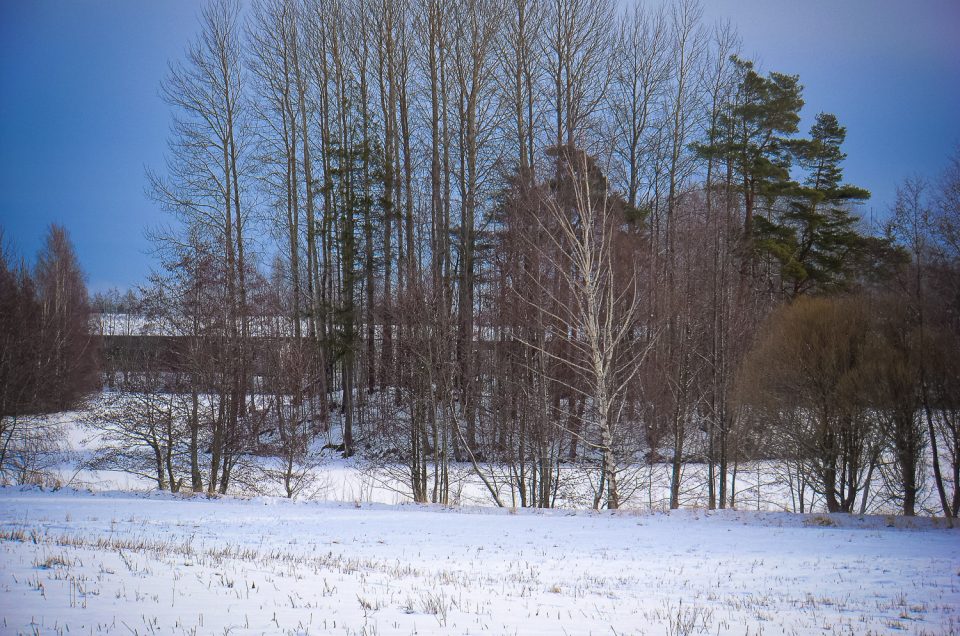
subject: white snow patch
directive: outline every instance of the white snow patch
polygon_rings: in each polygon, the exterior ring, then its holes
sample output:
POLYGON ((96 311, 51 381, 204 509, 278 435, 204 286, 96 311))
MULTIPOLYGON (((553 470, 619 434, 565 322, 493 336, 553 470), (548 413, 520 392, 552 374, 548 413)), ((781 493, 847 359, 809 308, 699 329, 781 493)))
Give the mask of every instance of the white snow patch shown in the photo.
POLYGON ((203 634, 496 634, 859 633, 956 633, 960 628, 960 533, 933 519, 690 510, 663 514, 507 510, 297 502, 272 498, 187 498, 158 493, 150 495, 3 488, 0 497, 0 633, 203 634))

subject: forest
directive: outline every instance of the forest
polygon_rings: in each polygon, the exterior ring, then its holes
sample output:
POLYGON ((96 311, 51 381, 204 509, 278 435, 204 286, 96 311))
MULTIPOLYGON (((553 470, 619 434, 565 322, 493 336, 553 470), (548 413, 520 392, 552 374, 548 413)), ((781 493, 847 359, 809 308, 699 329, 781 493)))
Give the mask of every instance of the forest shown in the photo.
POLYGON ((878 495, 904 515, 960 513, 960 147, 937 175, 904 175, 893 207, 875 220, 863 212, 871 193, 843 180, 845 127, 832 113, 805 113, 802 80, 788 69, 766 70, 744 56, 732 25, 706 23, 698 0, 680 0, 657 7, 609 0, 328 0, 208 0, 200 14, 196 38, 157 82, 172 117, 165 164, 147 169, 145 191, 168 215, 168 223, 148 229, 156 254, 155 273, 136 290, 88 295, 65 229, 55 226, 34 265, 3 249, 0 265, 0 481, 31 482, 43 475, 50 439, 35 416, 70 409, 104 441, 92 465, 139 474, 163 490, 225 494, 258 479, 278 479, 287 497, 296 497, 324 450, 383 467, 415 502, 451 503, 452 468, 468 467, 496 506, 555 507, 573 467, 588 477, 593 509, 628 506, 644 465, 668 466, 670 509, 683 506, 690 467, 702 467, 707 508, 734 507, 738 466, 759 460, 774 463, 801 511, 860 512, 878 495), (102 316, 128 316, 138 345, 102 328, 102 316))

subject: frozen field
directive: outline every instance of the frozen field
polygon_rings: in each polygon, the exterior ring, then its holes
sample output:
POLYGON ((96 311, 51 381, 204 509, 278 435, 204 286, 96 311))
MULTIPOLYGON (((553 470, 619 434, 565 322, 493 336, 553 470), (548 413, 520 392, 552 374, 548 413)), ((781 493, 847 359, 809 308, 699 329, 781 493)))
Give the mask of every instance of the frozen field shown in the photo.
POLYGON ((0 632, 14 634, 565 634, 960 633, 960 533, 930 519, 688 511, 650 515, 556 511, 544 512, 299 502, 274 499, 185 499, 164 495, 54 493, 0 488, 0 632))

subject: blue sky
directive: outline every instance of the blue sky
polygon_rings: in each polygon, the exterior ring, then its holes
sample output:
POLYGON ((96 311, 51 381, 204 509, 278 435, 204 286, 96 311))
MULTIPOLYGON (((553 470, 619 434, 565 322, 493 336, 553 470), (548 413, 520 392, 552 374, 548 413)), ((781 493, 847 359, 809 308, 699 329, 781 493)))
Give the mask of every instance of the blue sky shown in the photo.
MULTIPOLYGON (((51 221, 68 227, 93 291, 135 285, 145 280, 152 263, 143 229, 161 222, 164 216, 145 195, 144 166, 162 167, 170 114, 157 92, 169 60, 179 58, 196 31, 198 4, 181 0, 0 0, 0 225, 19 251, 31 258, 51 221)), ((758 61, 762 69, 799 74, 805 89, 805 128, 820 111, 833 112, 848 129, 846 176, 849 182, 868 188, 875 195, 866 208, 881 217, 893 201, 897 182, 912 174, 936 175, 960 140, 960 1, 950 0, 704 0, 707 20, 730 18, 742 35, 744 55, 758 61)))
POLYGON ((0 224, 20 252, 31 259, 51 221, 67 226, 93 292, 112 286, 126 287, 144 281, 150 269, 149 243, 144 237, 144 227, 162 222, 163 215, 145 195, 144 166, 162 167, 170 112, 157 93, 169 59, 179 58, 195 32, 197 5, 187 2, 147 2, 123 0, 29 1, 0 0, 0 224))

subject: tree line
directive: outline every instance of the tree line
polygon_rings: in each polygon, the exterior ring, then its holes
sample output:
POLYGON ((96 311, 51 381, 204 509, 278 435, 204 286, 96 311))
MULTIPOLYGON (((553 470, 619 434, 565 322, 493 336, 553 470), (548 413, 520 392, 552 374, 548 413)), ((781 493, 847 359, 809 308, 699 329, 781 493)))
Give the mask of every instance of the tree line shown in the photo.
POLYGON ((258 0, 243 8, 232 0, 211 0, 201 11, 199 34, 160 85, 173 116, 166 167, 148 173, 148 193, 172 215, 169 226, 152 230, 160 265, 138 300, 138 312, 177 343, 175 371, 146 352, 92 420, 119 440, 104 464, 134 467, 166 488, 225 493, 232 481, 254 479, 249 457, 269 454, 289 496, 303 486, 318 438, 335 425, 339 450, 392 471, 414 501, 451 501, 451 466, 469 465, 498 505, 551 507, 563 491, 571 465, 588 473, 595 507, 617 508, 635 493, 637 467, 652 462, 670 465, 670 507, 681 506, 688 490, 684 471, 693 463, 707 466, 703 489, 710 509, 735 504, 737 467, 750 460, 777 458, 802 510, 817 498, 832 512, 864 506, 880 472, 895 485, 887 495, 913 515, 931 464, 942 513, 955 517, 958 507, 957 352, 957 162, 937 184, 905 181, 888 225, 870 228, 857 212, 870 193, 843 180, 845 129, 835 116, 822 112, 801 132, 802 88, 798 76, 761 70, 740 55, 738 35, 729 24, 706 25, 698 1, 682 0, 656 8, 595 0, 258 0), (127 416, 134 399, 144 401, 135 427, 127 416))
POLYGON ((57 450, 63 446, 57 427, 33 416, 73 408, 100 385, 98 344, 89 327, 89 306, 84 277, 66 231, 62 226, 51 225, 44 243, 32 265, 17 257, 0 230, 0 481, 45 482, 45 470, 57 461, 57 450))

